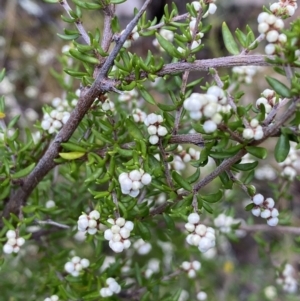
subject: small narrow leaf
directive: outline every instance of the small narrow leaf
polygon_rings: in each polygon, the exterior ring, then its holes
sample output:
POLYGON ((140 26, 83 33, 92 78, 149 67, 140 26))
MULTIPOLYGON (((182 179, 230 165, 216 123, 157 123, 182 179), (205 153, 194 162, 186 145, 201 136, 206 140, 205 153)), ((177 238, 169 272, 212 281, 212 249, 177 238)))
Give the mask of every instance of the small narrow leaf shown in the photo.
POLYGON ((267 76, 266 75, 266 79, 268 83, 272 88, 275 92, 284 97, 290 98, 291 97, 291 93, 290 89, 281 82, 274 78, 267 76))
POLYGON ((64 159, 67 160, 74 160, 80 158, 85 155, 85 152, 69 152, 67 153, 59 153, 59 156, 64 159))
POLYGON ((144 137, 144 136, 141 131, 138 127, 137 124, 130 119, 126 119, 126 123, 127 129, 130 135, 134 138, 140 140, 138 139, 143 139, 144 137))
POLYGON ((37 163, 32 163, 32 164, 25 168, 11 175, 11 176, 12 179, 16 179, 24 177, 28 175, 34 168, 36 164, 37 163))
POLYGON ((261 159, 265 159, 267 156, 267 150, 265 148, 254 146, 247 146, 246 148, 247 152, 256 157, 261 159))
POLYGON ((240 53, 238 46, 234 39, 234 38, 227 25, 225 22, 223 22, 222 27, 222 31, 223 39, 225 46, 229 53, 236 55, 240 53))
POLYGON ((290 143, 288 138, 287 135, 283 134, 281 134, 276 144, 275 149, 275 158, 278 163, 282 162, 285 160, 289 153, 290 149, 290 143))
POLYGON ((156 104, 154 99, 151 94, 146 91, 145 89, 141 88, 140 91, 142 97, 149 103, 153 105, 155 105, 156 104))
POLYGON ((190 185, 188 182, 181 176, 183 175, 180 175, 175 171, 172 172, 172 177, 177 184, 181 187, 188 191, 191 191, 192 189, 191 183, 190 185))

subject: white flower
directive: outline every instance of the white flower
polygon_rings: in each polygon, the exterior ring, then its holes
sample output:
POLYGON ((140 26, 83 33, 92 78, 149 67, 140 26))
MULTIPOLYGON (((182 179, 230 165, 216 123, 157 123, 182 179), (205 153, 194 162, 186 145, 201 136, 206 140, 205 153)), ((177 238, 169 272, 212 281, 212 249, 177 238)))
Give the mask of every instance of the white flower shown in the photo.
POLYGON ((188 222, 191 224, 198 224, 200 220, 200 217, 198 213, 191 213, 188 217, 188 222))
POLYGON ((212 133, 216 131, 217 129, 217 125, 214 121, 210 120, 208 120, 204 122, 203 127, 204 131, 207 133, 212 133))

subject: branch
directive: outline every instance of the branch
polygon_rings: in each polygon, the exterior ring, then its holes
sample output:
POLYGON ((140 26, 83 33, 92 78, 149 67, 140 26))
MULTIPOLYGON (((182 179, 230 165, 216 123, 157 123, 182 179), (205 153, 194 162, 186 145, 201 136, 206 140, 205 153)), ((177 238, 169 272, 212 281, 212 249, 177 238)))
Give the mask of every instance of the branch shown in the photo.
POLYGON ((56 222, 51 220, 52 219, 46 219, 48 220, 40 221, 36 221, 36 223, 38 223, 40 225, 50 225, 65 229, 69 229, 70 227, 70 226, 56 222))
MULTIPOLYGON (((110 54, 104 64, 97 76, 93 84, 90 88, 85 88, 81 93, 78 103, 72 112, 68 121, 60 131, 44 155, 30 174, 25 179, 22 187, 19 188, 12 196, 6 205, 3 211, 2 217, 9 218, 11 212, 18 215, 21 206, 25 204, 27 198, 38 184, 51 169, 53 169, 56 164, 54 160, 58 155, 61 143, 68 141, 74 132, 94 101, 99 95, 101 93, 109 92, 113 86, 113 81, 106 79, 109 70, 122 46, 144 12, 149 4, 153 0, 146 0, 141 9, 134 18, 128 25, 126 29, 117 42, 115 47, 110 54)), ((2 219, 0 221, 0 229, 3 225, 2 219)))
POLYGON ((272 227, 266 224, 259 224, 257 225, 241 225, 240 224, 239 229, 244 230, 250 232, 262 231, 265 232, 277 232, 288 233, 298 235, 300 235, 300 227, 281 226, 278 226, 272 227))
MULTIPOLYGON (((87 33, 84 28, 80 19, 77 19, 75 22, 75 26, 76 26, 80 34, 86 43, 86 44, 90 45, 90 39, 87 33)), ((67 13, 69 17, 73 19, 73 18, 70 13, 72 10, 67 1, 68 0, 60 0, 59 2, 65 10, 67 13)))

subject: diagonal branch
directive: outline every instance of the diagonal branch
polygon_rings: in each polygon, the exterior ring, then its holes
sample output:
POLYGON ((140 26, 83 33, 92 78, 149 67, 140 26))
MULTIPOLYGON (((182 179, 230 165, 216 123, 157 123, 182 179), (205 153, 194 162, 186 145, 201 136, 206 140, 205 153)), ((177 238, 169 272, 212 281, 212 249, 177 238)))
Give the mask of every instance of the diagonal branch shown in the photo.
MULTIPOLYGON (((4 209, 2 217, 9 218, 11 212, 18 215, 21 206, 25 204, 26 200, 33 190, 43 178, 56 164, 54 160, 58 155, 61 143, 68 141, 74 132, 94 101, 99 95, 101 93, 105 93, 112 89, 111 81, 106 79, 108 72, 121 48, 142 15, 152 0, 146 0, 143 6, 126 28, 126 29, 117 42, 116 45, 108 57, 96 78, 91 88, 86 88, 82 91, 77 105, 71 114, 69 120, 60 131, 44 155, 33 170, 24 181, 22 186, 13 194, 4 209)), ((0 229, 3 225, 2 219, 0 221, 0 229)))

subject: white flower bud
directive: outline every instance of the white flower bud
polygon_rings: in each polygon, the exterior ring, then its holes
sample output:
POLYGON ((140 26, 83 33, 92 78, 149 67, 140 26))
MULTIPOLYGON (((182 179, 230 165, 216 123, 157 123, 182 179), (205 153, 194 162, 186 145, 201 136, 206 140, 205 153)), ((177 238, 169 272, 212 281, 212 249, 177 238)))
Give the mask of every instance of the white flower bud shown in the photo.
POLYGON ((267 22, 263 22, 259 24, 258 27, 258 32, 262 34, 267 32, 269 29, 269 24, 265 23, 267 22))
POLYGON ((124 224, 124 228, 129 229, 127 230, 132 231, 134 227, 134 223, 131 221, 126 221, 125 226, 124 224))
POLYGON ((124 249, 128 249, 131 245, 131 243, 129 239, 125 239, 123 242, 124 249))
POLYGON ((6 244, 3 246, 3 252, 7 254, 9 254, 13 253, 14 248, 13 247, 12 245, 6 244))
POLYGON ((265 209, 265 210, 261 212, 261 216, 262 218, 266 218, 266 219, 270 217, 271 217, 271 211, 269 209, 265 209))
POLYGON ((88 267, 89 267, 90 263, 90 261, 88 259, 84 258, 83 257, 80 261, 80 263, 84 269, 88 267))
POLYGON ((115 221, 116 225, 118 225, 119 227, 123 227, 124 226, 126 221, 125 220, 124 218, 120 217, 118 219, 117 217, 116 223, 115 221))
POLYGON ((258 23, 266 22, 266 21, 269 16, 269 14, 265 12, 263 12, 259 14, 257 19, 258 23))
POLYGON ((150 125, 147 129, 147 130, 150 136, 151 135, 156 135, 157 131, 157 127, 154 125, 150 125))
POLYGON ((167 130, 164 126, 159 125, 158 130, 157 128, 157 133, 159 136, 163 136, 167 135, 168 131, 167 130))
POLYGON ((279 214, 278 209, 274 208, 273 208, 271 212, 271 217, 278 217, 279 214))
POLYGON ((256 194, 253 198, 253 202, 254 204, 259 206, 260 205, 264 202, 264 198, 262 194, 256 194))
POLYGON ((201 267, 201 263, 198 261, 193 261, 192 264, 193 269, 197 271, 198 269, 199 271, 201 267))
POLYGON ((111 230, 112 229, 109 229, 105 230, 104 234, 104 238, 107 240, 111 240, 113 238, 113 234, 111 230))
POLYGON ((205 225, 201 224, 199 224, 198 226, 197 224, 195 231, 198 235, 203 236, 205 235, 207 228, 205 225))
POLYGON ((249 140, 253 138, 254 137, 254 133, 253 129, 249 128, 247 128, 243 130, 243 138, 249 140))
POLYGON ((202 301, 207 299, 207 294, 204 292, 202 291, 197 294, 197 299, 198 301, 202 301))
POLYGON ((151 175, 147 173, 146 173, 142 176, 141 181, 143 185, 149 185, 151 183, 152 179, 151 175))
POLYGON ((142 175, 140 171, 136 170, 134 170, 129 173, 129 178, 133 181, 140 181, 142 175))
POLYGON ((12 238, 16 238, 17 234, 16 236, 16 231, 14 230, 8 230, 6 234, 6 236, 8 239, 12 238))
POLYGON ((97 222, 95 220, 91 219, 88 221, 88 227, 91 228, 96 228, 97 226, 97 222))
POLYGON ((18 239, 17 237, 16 243, 18 246, 22 246, 25 242, 25 239, 23 237, 19 237, 18 239))
POLYGON ((149 140, 150 144, 154 145, 158 143, 159 139, 160 138, 156 135, 153 135, 149 137, 149 140))
POLYGON ((201 238, 198 234, 192 234, 191 239, 191 244, 195 246, 198 246, 200 242, 201 238))
POLYGON ((277 41, 279 36, 279 32, 276 30, 273 30, 269 31, 266 35, 266 40, 271 43, 273 43, 277 41))
POLYGON ((122 228, 120 231, 120 235, 121 235, 123 239, 127 239, 130 235, 130 231, 127 229, 126 228, 122 228))
POLYGON ((274 44, 271 43, 265 46, 265 52, 267 55, 271 55, 275 53, 276 49, 274 44))
POLYGON ((184 263, 183 261, 181 265, 182 269, 183 269, 187 271, 191 268, 191 263, 186 261, 184 261, 184 263))
POLYGON ((70 262, 67 262, 64 267, 64 268, 68 273, 72 273, 75 269, 75 267, 74 263, 70 262))
POLYGON ((97 220, 100 218, 100 213, 96 210, 94 210, 89 213, 89 217, 92 219, 97 220))
POLYGON ((113 251, 117 253, 121 253, 124 249, 124 245, 123 243, 119 241, 115 242, 113 241, 109 241, 109 245, 113 251))
POLYGON ((266 198, 264 202, 269 209, 273 208, 275 204, 275 202, 273 198, 266 198))
POLYGON ((188 278, 192 279, 196 277, 196 271, 192 269, 188 271, 188 278))
POLYGON ((260 217, 261 211, 260 207, 254 207, 251 211, 253 215, 258 217, 259 215, 260 217))
POLYGON ((198 213, 191 213, 188 217, 188 222, 191 224, 198 224, 200 220, 200 217, 198 213))
POLYGON ((204 131, 207 133, 212 133, 216 131, 217 127, 216 123, 211 120, 208 120, 204 122, 203 127, 204 131))
POLYGON ((277 217, 274 217, 267 219, 267 222, 269 226, 276 226, 278 223, 278 218, 277 217))

